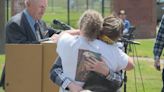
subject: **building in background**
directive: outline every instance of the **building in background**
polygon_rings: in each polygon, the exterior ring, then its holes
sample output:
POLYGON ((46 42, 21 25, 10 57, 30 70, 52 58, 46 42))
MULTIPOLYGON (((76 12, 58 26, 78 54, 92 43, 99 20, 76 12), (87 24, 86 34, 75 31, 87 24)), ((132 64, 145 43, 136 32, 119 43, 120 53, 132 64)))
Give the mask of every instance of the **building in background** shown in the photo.
POLYGON ((118 12, 118 11, 122 9, 125 10, 128 16, 128 18, 131 22, 136 28, 136 30, 134 32, 135 38, 154 38, 156 34, 156 19, 157 21, 156 14, 156 0, 114 0, 113 5, 114 3, 114 11, 118 12))

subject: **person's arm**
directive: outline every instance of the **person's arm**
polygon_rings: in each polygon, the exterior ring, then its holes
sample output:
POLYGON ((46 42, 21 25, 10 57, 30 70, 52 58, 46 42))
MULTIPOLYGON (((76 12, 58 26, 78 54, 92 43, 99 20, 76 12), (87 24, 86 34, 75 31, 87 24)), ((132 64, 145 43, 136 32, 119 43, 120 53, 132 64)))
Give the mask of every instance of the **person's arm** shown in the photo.
POLYGON ((71 29, 73 30, 68 30, 64 32, 71 34, 72 35, 80 35, 80 30, 78 29, 71 29))
POLYGON ((125 20, 125 24, 123 32, 123 34, 127 34, 129 31, 130 26, 131 26, 129 21, 127 20, 125 20))
POLYGON ((153 51, 154 57, 154 61, 155 61, 154 65, 157 70, 159 70, 160 64, 160 58, 164 45, 164 35, 163 37, 164 33, 164 17, 163 15, 161 22, 159 30, 156 38, 156 42, 155 42, 153 51))
POLYGON ((68 85, 73 81, 71 80, 64 75, 62 66, 61 59, 60 57, 56 57, 58 58, 56 59, 54 64, 52 68, 51 69, 50 74, 50 78, 54 83, 63 88, 68 90, 67 86, 68 88, 68 85))
POLYGON ((107 80, 115 81, 116 82, 120 85, 121 85, 123 80, 122 77, 121 71, 117 72, 113 72, 106 64, 105 61, 101 60, 103 61, 98 61, 98 60, 92 57, 88 58, 85 59, 89 62, 86 63, 86 69, 90 71, 94 71, 99 73, 105 76, 107 80))
POLYGON ((56 84, 66 90, 70 90, 71 92, 75 92, 83 90, 81 89, 83 88, 74 82, 69 78, 64 75, 62 65, 60 56, 59 58, 58 56, 50 72, 50 79, 56 84))
POLYGON ((132 70, 134 68, 134 64, 132 58, 130 57, 128 57, 128 63, 125 69, 127 71, 132 70))
MULTIPOLYGON (((51 80, 59 86, 63 88, 68 90, 68 85, 72 83, 70 82, 74 82, 68 78, 63 74, 63 70, 61 62, 61 58, 59 57, 58 57, 55 62, 50 72, 50 76, 51 80), (64 80, 68 79, 67 80, 67 81, 64 80)), ((117 72, 117 73, 114 72, 109 69, 109 71, 107 69, 107 72, 109 72, 106 76, 106 79, 111 80, 117 82, 120 86, 122 84, 122 80, 123 81, 121 72, 117 72)), ((103 65, 99 65, 102 66, 103 68, 103 65)))
POLYGON ((58 40, 63 34, 68 33, 71 35, 79 35, 80 34, 80 30, 76 29, 77 30, 74 29, 70 30, 64 31, 59 34, 54 34, 49 38, 55 43, 57 43, 58 40))

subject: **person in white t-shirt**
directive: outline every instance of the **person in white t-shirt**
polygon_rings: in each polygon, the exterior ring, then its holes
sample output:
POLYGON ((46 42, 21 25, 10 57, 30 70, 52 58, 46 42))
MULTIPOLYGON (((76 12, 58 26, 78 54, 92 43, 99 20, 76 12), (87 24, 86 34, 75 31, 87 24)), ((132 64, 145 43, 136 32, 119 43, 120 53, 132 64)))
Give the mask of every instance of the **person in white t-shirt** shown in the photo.
MULTIPOLYGON (((87 74, 88 73, 84 73, 84 75, 79 75, 81 71, 82 68, 85 72, 94 71, 103 75, 103 76, 107 76, 109 72, 109 66, 112 71, 117 72, 123 69, 127 70, 131 70, 134 66, 131 58, 116 46, 115 42, 118 39, 123 28, 123 25, 121 20, 115 17, 109 17, 105 18, 103 23, 103 19, 101 16, 98 12, 91 10, 87 10, 89 11, 84 12, 79 21, 80 35, 74 36, 66 32, 61 33, 61 34, 57 43, 57 52, 60 57, 61 57, 63 69, 63 73, 69 78, 74 81, 69 83, 68 88, 70 92, 77 92, 81 91, 85 80, 85 74, 87 74), (90 57, 86 57, 82 54, 86 52, 93 53, 91 54, 98 58, 90 57), (103 67, 99 67, 100 64, 105 66, 103 67), (93 60, 88 60, 91 59, 93 60)), ((67 92, 66 90, 61 88, 59 92, 67 92)))

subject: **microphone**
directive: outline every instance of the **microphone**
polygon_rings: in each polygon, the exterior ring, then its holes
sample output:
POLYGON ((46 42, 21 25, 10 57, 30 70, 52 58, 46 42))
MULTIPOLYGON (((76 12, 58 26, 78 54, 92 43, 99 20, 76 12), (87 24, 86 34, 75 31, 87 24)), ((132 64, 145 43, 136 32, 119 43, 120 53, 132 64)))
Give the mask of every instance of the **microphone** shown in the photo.
POLYGON ((54 19, 53 22, 53 24, 60 26, 62 29, 63 30, 68 30, 72 29, 72 27, 68 25, 67 24, 60 21, 56 19, 54 19))

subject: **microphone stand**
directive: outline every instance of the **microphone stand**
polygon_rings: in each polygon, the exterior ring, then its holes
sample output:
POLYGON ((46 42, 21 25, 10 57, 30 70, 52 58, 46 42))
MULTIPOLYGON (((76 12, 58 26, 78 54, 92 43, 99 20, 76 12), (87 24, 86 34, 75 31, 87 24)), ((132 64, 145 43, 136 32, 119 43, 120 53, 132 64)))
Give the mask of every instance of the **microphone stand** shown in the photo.
MULTIPOLYGON (((126 92, 126 88, 128 87, 126 87, 127 81, 127 75, 125 70, 124 72, 124 81, 123 79, 124 83, 124 92, 126 92)), ((124 46, 125 53, 127 53, 128 42, 126 42, 125 41, 124 46)))
MULTIPOLYGON (((126 38, 120 38, 122 39, 117 41, 125 43, 124 44, 124 52, 127 54, 128 45, 131 44, 135 44, 140 45, 140 43, 135 41, 130 40, 126 38)), ((126 92, 127 84, 126 86, 127 82, 127 75, 125 70, 124 73, 124 80, 123 78, 124 84, 124 92, 126 92)))

